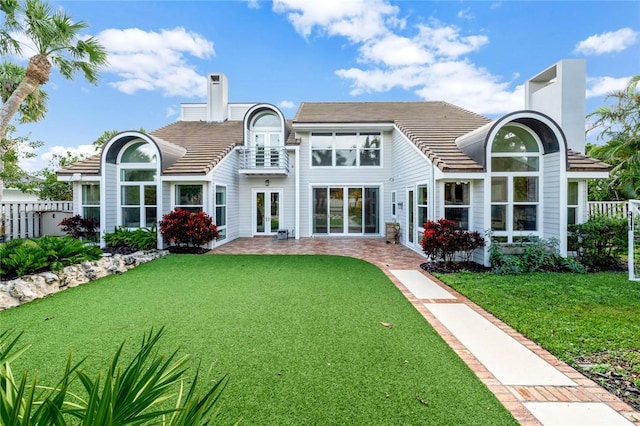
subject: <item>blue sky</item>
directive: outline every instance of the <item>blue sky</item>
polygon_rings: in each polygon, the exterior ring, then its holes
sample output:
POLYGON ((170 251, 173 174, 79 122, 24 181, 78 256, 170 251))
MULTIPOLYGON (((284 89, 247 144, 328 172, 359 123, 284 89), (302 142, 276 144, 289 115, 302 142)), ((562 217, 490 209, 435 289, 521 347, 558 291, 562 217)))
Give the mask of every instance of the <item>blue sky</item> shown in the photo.
POLYGON ((230 102, 268 102, 279 106, 287 117, 292 118, 301 101, 389 101, 444 100, 492 118, 524 107, 523 82, 562 58, 584 58, 587 62, 587 113, 602 105, 604 94, 623 88, 630 77, 640 72, 640 1, 444 1, 340 0, 212 1, 51 1, 52 7, 64 9, 74 20, 84 20, 89 26, 86 35, 96 36, 109 51, 109 66, 102 71, 98 86, 90 85, 79 76, 73 81, 64 80, 55 70, 49 83, 43 87, 50 96, 47 118, 33 125, 20 125, 17 133, 45 143, 36 158, 22 165, 33 172, 46 166, 53 153, 92 151, 91 143, 107 130, 156 129, 178 120, 180 102, 202 102, 206 96, 205 75, 212 72, 224 72, 229 80, 230 102))

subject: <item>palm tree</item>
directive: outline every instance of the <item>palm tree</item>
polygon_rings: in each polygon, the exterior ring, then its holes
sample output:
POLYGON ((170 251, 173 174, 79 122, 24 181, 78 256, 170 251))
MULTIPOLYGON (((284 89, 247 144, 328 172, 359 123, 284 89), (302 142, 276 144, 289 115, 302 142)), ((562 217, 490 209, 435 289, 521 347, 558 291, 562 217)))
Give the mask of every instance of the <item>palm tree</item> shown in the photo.
MULTIPOLYGON (((6 135, 9 124, 26 99, 49 80, 52 66, 57 67, 62 76, 70 80, 79 71, 90 83, 96 83, 99 69, 107 63, 107 54, 105 48, 93 37, 82 39, 79 33, 89 26, 83 21, 75 22, 63 11, 59 10, 52 12, 50 5, 43 0, 0 0, 0 9, 4 14, 4 21, 0 27, 0 54, 23 54, 23 47, 18 38, 24 36, 32 43, 36 53, 30 58, 23 78, 4 102, 0 110, 0 139, 6 135)), ((0 151, 0 171, 3 165, 4 152, 0 151)), ((2 192, 2 185, 0 181, 0 200, 2 192)))
POLYGON ((603 106, 587 116, 595 119, 590 129, 601 129, 598 140, 606 140, 605 145, 594 145, 590 147, 588 154, 614 166, 611 172, 611 178, 610 187, 617 196, 624 199, 631 198, 640 198, 640 93, 637 86, 640 82, 640 75, 635 75, 629 82, 625 89, 609 94, 607 98, 617 100, 613 106, 603 106))
MULTIPOLYGON (((40 88, 38 88, 28 95, 24 101, 19 107, 19 123, 25 123, 36 122, 43 118, 47 111, 47 107, 46 103, 48 96, 46 92, 40 88)), ((0 65, 0 98, 4 104, 17 88, 20 83, 25 77, 26 71, 24 67, 4 61, 0 65)))

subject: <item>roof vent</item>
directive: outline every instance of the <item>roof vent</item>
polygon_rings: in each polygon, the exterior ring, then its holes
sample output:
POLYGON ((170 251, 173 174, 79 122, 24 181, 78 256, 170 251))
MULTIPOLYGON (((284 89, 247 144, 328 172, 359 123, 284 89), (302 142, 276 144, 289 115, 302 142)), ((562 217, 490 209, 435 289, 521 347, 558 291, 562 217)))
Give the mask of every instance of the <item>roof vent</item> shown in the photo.
POLYGON ((214 84, 220 84, 220 75, 218 74, 213 74, 209 77, 211 78, 211 83, 214 84))

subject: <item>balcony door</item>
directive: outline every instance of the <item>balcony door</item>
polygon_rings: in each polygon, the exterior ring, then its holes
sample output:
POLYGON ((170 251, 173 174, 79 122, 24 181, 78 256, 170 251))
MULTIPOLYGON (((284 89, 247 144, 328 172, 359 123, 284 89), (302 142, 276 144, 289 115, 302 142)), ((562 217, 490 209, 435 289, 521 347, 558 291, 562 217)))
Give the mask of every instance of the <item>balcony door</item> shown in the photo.
POLYGON ((263 236, 276 234, 282 223, 282 210, 281 206, 282 196, 282 190, 276 189, 262 189, 253 191, 253 236, 263 236))
POLYGON ((279 151, 282 146, 280 139, 280 133, 268 132, 254 132, 254 141, 256 149, 256 166, 261 167, 277 167, 279 164, 279 151))

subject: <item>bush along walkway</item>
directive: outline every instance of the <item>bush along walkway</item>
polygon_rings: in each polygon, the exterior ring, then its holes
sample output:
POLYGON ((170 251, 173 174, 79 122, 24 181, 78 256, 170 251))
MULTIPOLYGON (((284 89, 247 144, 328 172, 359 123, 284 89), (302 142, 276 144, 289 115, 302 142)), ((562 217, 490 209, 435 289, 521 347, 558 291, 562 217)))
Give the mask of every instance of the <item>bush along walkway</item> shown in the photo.
POLYGON ((332 254, 360 258, 378 266, 391 280, 412 304, 522 425, 609 425, 640 425, 640 413, 603 388, 496 318, 451 288, 419 268, 425 258, 403 246, 386 244, 383 239, 367 240, 365 245, 361 239, 309 239, 280 241, 268 239, 239 239, 213 250, 212 253, 263 254, 332 254))

